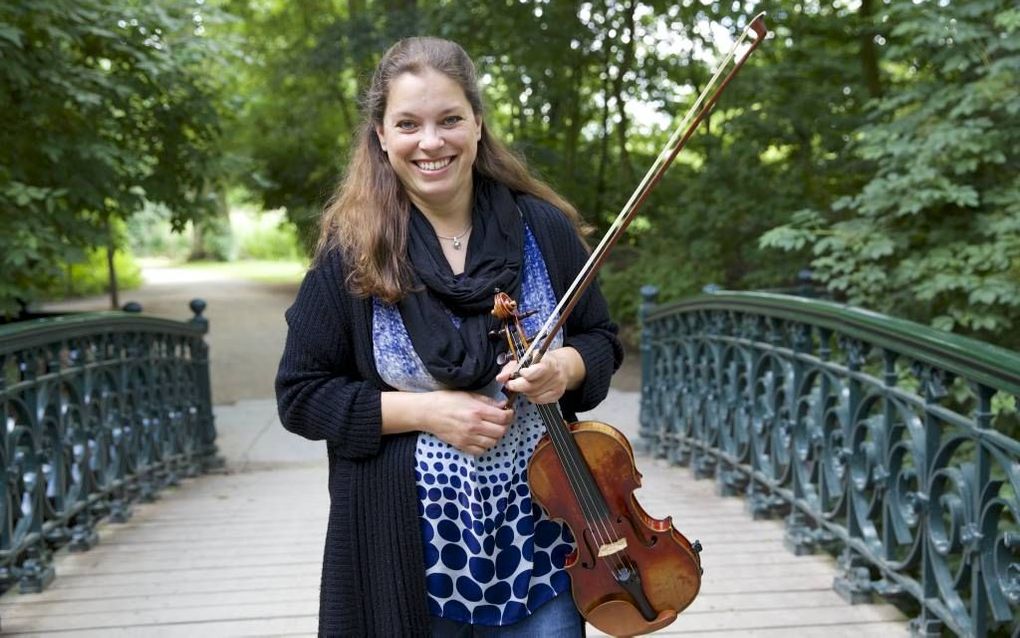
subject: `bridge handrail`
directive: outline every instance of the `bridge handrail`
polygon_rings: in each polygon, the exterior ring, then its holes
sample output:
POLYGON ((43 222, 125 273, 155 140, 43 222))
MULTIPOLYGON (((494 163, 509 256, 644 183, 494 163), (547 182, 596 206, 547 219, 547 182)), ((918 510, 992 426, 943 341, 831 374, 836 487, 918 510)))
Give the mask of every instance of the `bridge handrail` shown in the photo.
POLYGON ((132 502, 154 500, 162 488, 218 465, 212 409, 204 301, 195 299, 190 304, 194 317, 183 322, 118 311, 61 315, 0 326, 0 406, 5 423, 0 442, 0 464, 6 475, 0 482, 0 591, 17 584, 22 592, 39 592, 53 580, 52 551, 65 545, 72 551, 86 551, 98 541, 96 527, 100 521, 122 522, 130 518, 132 502))
MULTIPOLYGON (((852 603, 883 595, 918 614, 912 623, 916 635, 938 636, 944 628, 962 636, 1016 635, 1020 630, 1020 494, 1020 353, 873 312, 831 302, 776 294, 722 291, 658 306, 654 287, 642 289, 642 385, 640 447, 675 463, 693 466, 696 477, 714 477, 720 494, 746 494, 749 511, 756 517, 785 516, 787 545, 795 554, 824 550, 840 555, 834 588, 852 603)), ((706 566, 711 564, 711 539, 704 539, 706 566)))
POLYGON ((167 334, 183 336, 202 336, 208 332, 208 325, 202 322, 184 322, 163 318, 139 315, 122 311, 100 311, 78 313, 44 318, 4 325, 0 325, 0 354, 51 343, 55 340, 87 336, 98 332, 113 333, 136 332, 163 332, 167 334))
POLYGON ((672 313, 702 310, 730 310, 754 313, 794 321, 809 320, 812 324, 838 331, 847 336, 865 340, 877 346, 894 348, 903 355, 941 366, 947 371, 979 382, 1009 394, 1020 395, 1020 354, 997 346, 913 322, 852 306, 828 301, 774 293, 726 291, 694 297, 658 306, 647 315, 650 321, 672 313))

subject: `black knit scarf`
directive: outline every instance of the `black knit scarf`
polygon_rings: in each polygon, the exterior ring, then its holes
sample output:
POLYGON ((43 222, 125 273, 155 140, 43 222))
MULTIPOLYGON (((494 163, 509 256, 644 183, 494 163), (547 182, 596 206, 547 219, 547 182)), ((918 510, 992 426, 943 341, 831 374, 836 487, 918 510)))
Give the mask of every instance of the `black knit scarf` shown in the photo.
POLYGON ((424 215, 413 205, 410 218, 408 254, 416 276, 416 290, 399 301, 399 310, 415 350, 433 377, 447 387, 468 390, 480 389, 490 382, 500 369, 496 359, 500 350, 498 340, 490 338, 490 331, 499 327, 499 322, 491 316, 495 291, 504 291, 516 300, 520 291, 523 255, 523 222, 511 192, 506 186, 478 177, 474 181, 474 199, 470 240, 467 247, 465 272, 455 276, 444 255, 435 231, 424 215), (450 311, 463 319, 459 329, 451 322, 450 311))

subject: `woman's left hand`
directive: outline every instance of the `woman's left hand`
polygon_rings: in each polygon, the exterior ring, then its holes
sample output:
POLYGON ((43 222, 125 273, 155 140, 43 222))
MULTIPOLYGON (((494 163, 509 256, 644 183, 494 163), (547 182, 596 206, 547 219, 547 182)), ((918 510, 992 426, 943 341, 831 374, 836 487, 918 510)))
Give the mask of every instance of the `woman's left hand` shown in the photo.
POLYGON ((517 361, 508 362, 495 379, 504 385, 507 390, 524 395, 533 403, 541 405, 554 403, 560 399, 566 391, 577 388, 583 382, 586 372, 584 362, 577 350, 570 347, 564 347, 546 352, 540 361, 522 370, 519 378, 511 379, 512 374, 518 370, 517 361))

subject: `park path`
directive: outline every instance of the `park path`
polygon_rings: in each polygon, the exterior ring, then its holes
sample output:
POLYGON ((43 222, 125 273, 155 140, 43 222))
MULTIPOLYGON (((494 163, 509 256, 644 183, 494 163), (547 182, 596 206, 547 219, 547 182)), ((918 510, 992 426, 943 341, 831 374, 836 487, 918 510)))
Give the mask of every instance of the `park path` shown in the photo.
MULTIPOLYGON (((145 283, 139 289, 120 292, 121 304, 133 301, 140 303, 145 314, 185 321, 193 316, 188 304, 192 299, 201 298, 208 304, 203 314, 209 321, 210 331, 207 337, 210 353, 213 402, 217 404, 231 404, 241 400, 271 398, 273 394, 273 380, 286 337, 285 311, 296 296, 298 283, 269 284, 242 279, 214 269, 176 268, 169 266, 156 266, 143 269, 145 283)), ((44 305, 43 309, 50 311, 88 311, 109 310, 109 297, 102 296, 77 299, 44 305)))
MULTIPOLYGON (((100 544, 86 553, 56 553, 57 580, 42 594, 25 595, 9 592, 0 598, 0 621, 4 635, 91 637, 108 636, 187 637, 315 635, 319 574, 328 500, 323 446, 286 433, 277 421, 271 383, 285 332, 282 315, 297 287, 268 286, 213 276, 182 281, 172 272, 160 272, 157 281, 124 297, 140 301, 152 313, 184 319, 189 298, 200 295, 208 301, 218 446, 227 463, 224 471, 185 480, 180 487, 166 489, 155 503, 137 504, 128 523, 100 525, 100 544), (243 362, 217 360, 241 355, 243 362)), ((674 624, 655 635, 850 638, 907 636, 906 619, 889 604, 847 606, 831 589, 836 563, 827 556, 794 556, 784 549, 781 521, 753 521, 744 511, 742 498, 717 498, 711 480, 695 481, 689 470, 638 457, 645 484, 636 496, 653 517, 673 516, 679 530, 704 544, 705 575, 700 596, 674 624)), ((639 394, 627 388, 634 383, 632 367, 599 408, 584 417, 613 423, 632 439, 636 437, 639 394)), ((59 309, 104 309, 105 299, 60 304, 59 309)), ((589 627, 589 636, 605 635, 589 627)))

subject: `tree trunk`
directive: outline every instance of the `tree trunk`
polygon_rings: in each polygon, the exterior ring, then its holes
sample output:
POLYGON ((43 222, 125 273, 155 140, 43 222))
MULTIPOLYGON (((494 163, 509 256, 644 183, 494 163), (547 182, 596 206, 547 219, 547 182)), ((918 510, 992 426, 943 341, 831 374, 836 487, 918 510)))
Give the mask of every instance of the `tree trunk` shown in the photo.
POLYGON ((582 109, 581 91, 583 87, 583 66, 578 60, 574 66, 571 78, 571 88, 567 130, 564 141, 564 174, 566 179, 571 181, 575 179, 577 170, 576 163, 576 158, 583 118, 582 109))
POLYGON ((874 13, 873 0, 861 0, 859 15, 861 30, 860 39, 861 43, 860 56, 863 78, 870 97, 875 98, 881 97, 882 91, 878 61, 878 49, 874 39, 875 35, 873 13, 874 13))
POLYGON ((596 216, 596 224, 599 220, 603 211, 603 198, 606 187, 605 183, 609 157, 609 109, 610 92, 609 67, 610 63, 609 48, 607 44, 605 63, 604 62, 605 73, 601 89, 603 100, 601 119, 602 135, 600 142, 600 152, 596 183, 595 202, 593 212, 596 216))
POLYGON ((635 54, 635 18, 636 2, 631 0, 625 10, 625 18, 621 31, 620 42, 624 40, 623 35, 626 34, 630 36, 622 45, 623 55, 613 85, 613 91, 620 120, 617 130, 617 136, 623 180, 628 184, 634 184, 636 180, 627 147, 628 127, 628 120, 623 93, 626 72, 630 70, 633 65, 635 54))
POLYGON ((106 249, 109 280, 109 286, 111 305, 111 309, 116 310, 120 308, 119 299, 119 291, 115 265, 115 247, 112 226, 108 217, 107 221, 108 237, 108 241, 106 249))

